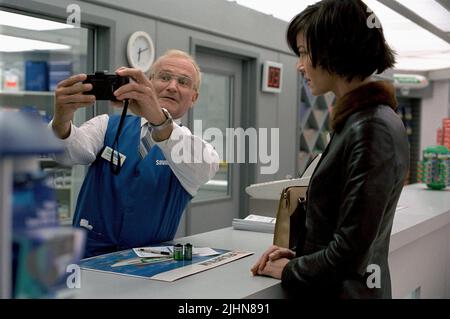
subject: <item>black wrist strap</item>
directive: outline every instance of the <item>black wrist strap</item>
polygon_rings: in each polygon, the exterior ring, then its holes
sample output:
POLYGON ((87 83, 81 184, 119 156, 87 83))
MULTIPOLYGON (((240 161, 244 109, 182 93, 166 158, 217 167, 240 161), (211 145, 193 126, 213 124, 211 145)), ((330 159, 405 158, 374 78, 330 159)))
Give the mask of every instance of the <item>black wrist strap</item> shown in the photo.
POLYGON ((112 149, 110 161, 110 166, 111 170, 114 175, 118 175, 120 173, 121 167, 121 161, 119 147, 119 137, 121 133, 123 126, 124 121, 126 116, 129 102, 128 99, 125 99, 123 104, 123 108, 121 116, 116 134, 112 145, 112 149), (117 165, 114 164, 114 155, 117 154, 117 165))

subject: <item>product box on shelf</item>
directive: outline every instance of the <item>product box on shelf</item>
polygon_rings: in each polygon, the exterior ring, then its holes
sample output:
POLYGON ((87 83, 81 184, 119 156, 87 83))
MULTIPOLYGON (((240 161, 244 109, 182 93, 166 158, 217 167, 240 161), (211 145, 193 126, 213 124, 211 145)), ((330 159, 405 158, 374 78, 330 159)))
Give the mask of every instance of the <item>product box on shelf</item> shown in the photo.
POLYGON ((30 91, 49 91, 48 78, 48 69, 47 62, 43 61, 25 61, 25 90, 30 91))
POLYGON ((20 89, 20 71, 17 69, 12 68, 14 69, 6 69, 3 73, 3 90, 6 92, 18 92, 20 89))
POLYGON ((60 226, 57 214, 57 207, 52 180, 43 172, 37 171, 14 174, 13 200, 13 298, 54 298, 71 284, 68 280, 72 270, 76 268, 84 253, 85 230, 60 226))
POLYGON ((73 65, 72 61, 50 61, 49 63, 48 61, 49 83, 49 88, 50 92, 55 90, 58 83, 63 80, 66 79, 72 75, 73 71, 73 65))
POLYGON ((442 128, 438 128, 438 144, 446 146, 448 148, 450 148, 450 118, 444 118, 442 121, 442 128))

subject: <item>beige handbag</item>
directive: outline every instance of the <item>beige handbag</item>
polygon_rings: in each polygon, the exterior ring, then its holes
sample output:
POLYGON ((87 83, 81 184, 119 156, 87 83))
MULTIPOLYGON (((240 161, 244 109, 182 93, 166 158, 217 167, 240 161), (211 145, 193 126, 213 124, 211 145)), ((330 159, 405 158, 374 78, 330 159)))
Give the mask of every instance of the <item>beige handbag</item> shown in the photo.
POLYGON ((291 186, 283 189, 279 203, 276 220, 273 243, 275 245, 291 249, 295 247, 302 231, 304 232, 306 212, 306 197, 308 186, 291 186))

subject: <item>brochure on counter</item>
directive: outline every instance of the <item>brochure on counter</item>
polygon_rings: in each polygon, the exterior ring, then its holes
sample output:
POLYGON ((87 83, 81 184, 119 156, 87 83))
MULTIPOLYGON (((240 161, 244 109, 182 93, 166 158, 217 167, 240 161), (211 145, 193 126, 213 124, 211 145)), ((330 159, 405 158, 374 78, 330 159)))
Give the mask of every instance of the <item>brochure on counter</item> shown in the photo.
POLYGON ((253 254, 253 252, 205 248, 193 248, 192 260, 175 260, 172 255, 173 246, 160 246, 158 247, 142 247, 106 254, 84 259, 80 263, 81 268, 87 270, 114 273, 118 274, 156 280, 171 282, 187 276, 213 268, 253 254))

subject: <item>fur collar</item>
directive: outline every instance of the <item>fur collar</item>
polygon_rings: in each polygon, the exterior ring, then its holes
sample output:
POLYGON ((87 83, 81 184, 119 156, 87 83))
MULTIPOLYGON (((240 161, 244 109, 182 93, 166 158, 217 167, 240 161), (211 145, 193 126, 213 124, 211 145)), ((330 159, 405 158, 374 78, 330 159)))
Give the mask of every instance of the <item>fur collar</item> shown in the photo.
POLYGON ((363 85, 349 92, 339 99, 337 100, 332 112, 331 123, 331 127, 333 131, 338 132, 342 129, 348 117, 352 114, 358 111, 369 107, 373 107, 381 104, 385 105, 389 105, 392 109, 396 110, 397 106, 397 102, 395 94, 395 88, 389 81, 375 81, 363 85))

